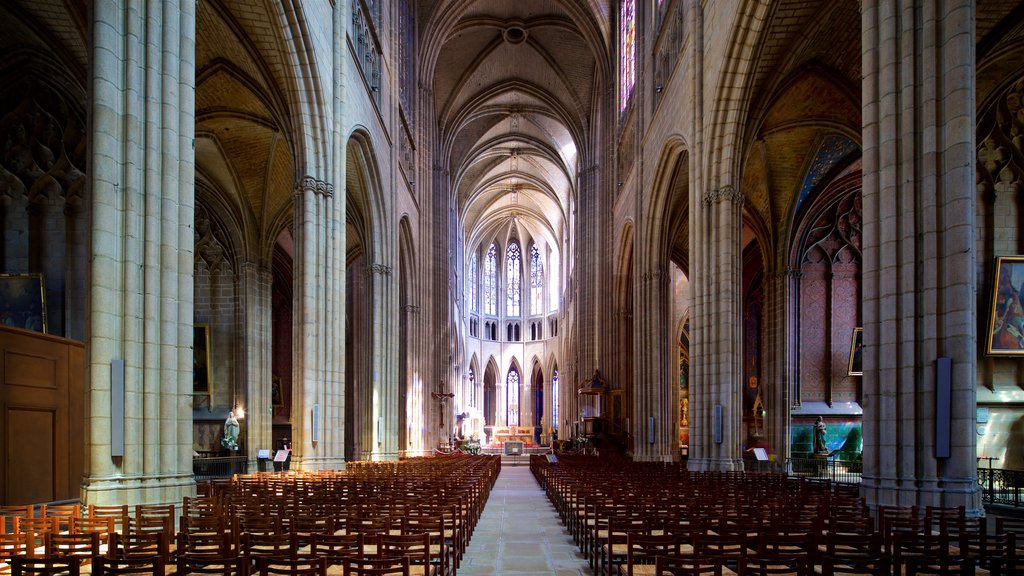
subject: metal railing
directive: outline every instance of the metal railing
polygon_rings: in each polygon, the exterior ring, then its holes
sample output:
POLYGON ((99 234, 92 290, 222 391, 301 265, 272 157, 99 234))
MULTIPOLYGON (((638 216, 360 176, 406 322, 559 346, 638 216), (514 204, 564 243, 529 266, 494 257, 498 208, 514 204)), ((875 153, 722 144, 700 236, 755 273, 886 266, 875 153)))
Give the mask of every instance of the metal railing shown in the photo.
POLYGON ((981 488, 983 503, 988 504, 1016 507, 1024 507, 1024 471, 1003 469, 987 468, 978 467, 978 481, 981 488))
POLYGON ((862 478, 863 466, 862 462, 841 460, 830 458, 796 458, 788 460, 790 475, 809 478, 826 479, 836 482, 843 483, 859 484, 862 478))
POLYGON ((248 460, 246 456, 231 456, 227 457, 202 457, 193 459, 193 473, 196 481, 198 482, 214 478, 218 478, 231 477, 234 473, 242 474, 247 473, 248 460))

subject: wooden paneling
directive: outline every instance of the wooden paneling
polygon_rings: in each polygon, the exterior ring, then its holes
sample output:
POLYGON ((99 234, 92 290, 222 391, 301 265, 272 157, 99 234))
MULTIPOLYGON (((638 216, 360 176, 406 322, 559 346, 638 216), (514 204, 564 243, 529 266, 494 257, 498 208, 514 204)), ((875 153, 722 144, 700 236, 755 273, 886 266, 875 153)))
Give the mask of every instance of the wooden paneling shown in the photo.
POLYGON ((84 349, 82 343, 44 334, 0 326, 0 456, 3 462, 3 472, 0 476, 0 504, 24 504, 78 498, 85 456, 84 403, 84 349))
POLYGON ((52 410, 20 409, 9 408, 6 413, 7 431, 6 437, 13 440, 7 447, 7 459, 5 467, 5 483, 7 490, 5 503, 25 503, 48 502, 57 500, 55 459, 57 446, 56 430, 57 412, 52 410))

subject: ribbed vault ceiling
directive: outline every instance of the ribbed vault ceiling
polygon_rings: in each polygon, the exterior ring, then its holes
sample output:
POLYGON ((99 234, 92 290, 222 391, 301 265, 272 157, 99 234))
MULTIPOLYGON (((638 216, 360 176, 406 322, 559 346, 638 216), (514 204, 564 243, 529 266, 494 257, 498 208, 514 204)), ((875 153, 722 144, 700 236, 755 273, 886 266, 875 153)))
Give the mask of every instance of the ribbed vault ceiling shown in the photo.
POLYGON ((480 0, 458 4, 458 13, 435 14, 435 22, 445 22, 437 37, 444 38, 437 50, 432 79, 434 114, 442 136, 443 155, 454 185, 453 193, 468 242, 488 237, 514 225, 557 246, 561 231, 567 227, 568 206, 575 187, 580 151, 596 101, 593 91, 599 77, 607 25, 603 10, 577 1, 525 0, 502 2, 480 0))

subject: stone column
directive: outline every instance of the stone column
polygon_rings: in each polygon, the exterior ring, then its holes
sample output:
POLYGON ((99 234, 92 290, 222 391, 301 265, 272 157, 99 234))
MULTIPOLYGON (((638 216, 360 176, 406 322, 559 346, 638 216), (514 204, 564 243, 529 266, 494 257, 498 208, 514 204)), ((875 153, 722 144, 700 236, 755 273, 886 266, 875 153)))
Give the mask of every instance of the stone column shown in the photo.
POLYGON ((788 269, 766 276, 764 317, 766 362, 763 384, 765 392, 763 399, 765 412, 764 425, 770 452, 776 458, 771 467, 777 471, 783 472, 790 455, 790 411, 795 397, 792 385, 790 354, 792 349, 794 357, 798 354, 790 323, 789 302, 795 301, 790 292, 792 286, 798 285, 798 272, 788 269))
MULTIPOLYGON (((367 267, 368 282, 370 282, 374 312, 372 321, 373 345, 371 409, 369 413, 373 415, 371 426, 372 444, 369 448, 371 460, 396 460, 398 456, 398 386, 397 361, 395 354, 397 329, 396 314, 398 309, 394 278, 391 266, 375 262, 367 267)), ((380 251, 386 251, 388 247, 380 246, 380 251)))
POLYGON ((917 0, 865 0, 862 4, 863 82, 864 330, 864 470, 862 491, 870 505, 965 506, 970 515, 982 514, 976 475, 975 386, 977 344, 974 157, 975 143, 975 40, 974 1, 956 0, 939 4, 917 0), (950 454, 941 453, 936 444, 936 361, 940 356, 952 359, 952 412, 948 424, 952 440, 950 454))
POLYGON ((192 473, 192 378, 194 178, 195 1, 121 2, 97 0, 92 8, 89 133, 91 208, 88 314, 86 373, 86 430, 88 446, 82 492, 82 504, 173 503, 194 492, 192 473), (112 361, 124 360, 124 422, 114 422, 111 408, 112 361), (114 427, 123 427, 125 446, 124 456, 112 453, 111 433, 114 427))
POLYGON ((675 413, 678 400, 677 386, 672 384, 670 375, 671 367, 676 358, 674 338, 669 337, 673 331, 669 324, 670 320, 668 296, 669 276, 666 262, 644 262, 648 258, 640 258, 641 265, 647 269, 636 277, 636 300, 635 309, 639 311, 637 324, 636 345, 637 356, 631 427, 634 434, 633 443, 634 460, 643 461, 673 461, 673 448, 678 434, 675 413))
POLYGON ((245 423, 250 471, 257 470, 257 451, 261 449, 274 450, 279 447, 272 445, 272 398, 271 394, 272 378, 272 274, 268 268, 254 263, 245 263, 242 267, 242 309, 244 332, 244 353, 246 390, 245 423))
POLYGON ((332 185, 308 176, 302 179, 295 199, 295 233, 296 257, 294 279, 293 404, 292 416, 293 428, 293 466, 299 469, 315 470, 342 467, 344 436, 326 424, 337 420, 336 408, 343 390, 339 373, 344 363, 344 333, 338 333, 338 323, 334 319, 337 301, 344 296, 343 282, 337 278, 345 272, 337 269, 337 251, 345 249, 330 232, 337 229, 332 185))
POLYGON ((698 235, 707 245, 694 260, 693 284, 694 294, 691 359, 691 427, 689 468, 697 470, 742 470, 743 413, 742 398, 742 260, 740 250, 741 220, 743 195, 731 185, 706 192, 700 202, 698 235), (716 438, 715 412, 721 409, 720 437, 716 438))

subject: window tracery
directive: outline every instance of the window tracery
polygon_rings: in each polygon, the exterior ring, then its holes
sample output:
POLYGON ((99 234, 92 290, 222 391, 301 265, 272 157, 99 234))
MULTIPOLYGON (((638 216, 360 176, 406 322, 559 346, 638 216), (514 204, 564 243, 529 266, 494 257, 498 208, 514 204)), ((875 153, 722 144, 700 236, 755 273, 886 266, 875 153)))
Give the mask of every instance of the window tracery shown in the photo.
POLYGON ((507 424, 510 426, 516 426, 520 425, 519 400, 520 375, 514 366, 509 370, 506 382, 507 406, 507 424))
POLYGON ((496 307, 497 292, 496 269, 496 256, 497 248, 496 244, 492 244, 489 249, 485 259, 484 284, 484 313, 493 316, 497 316, 496 307))
POLYGON ((506 315, 515 317, 519 316, 521 311, 521 271, 522 269, 520 249, 518 243, 511 242, 506 251, 506 272, 507 292, 506 315))

